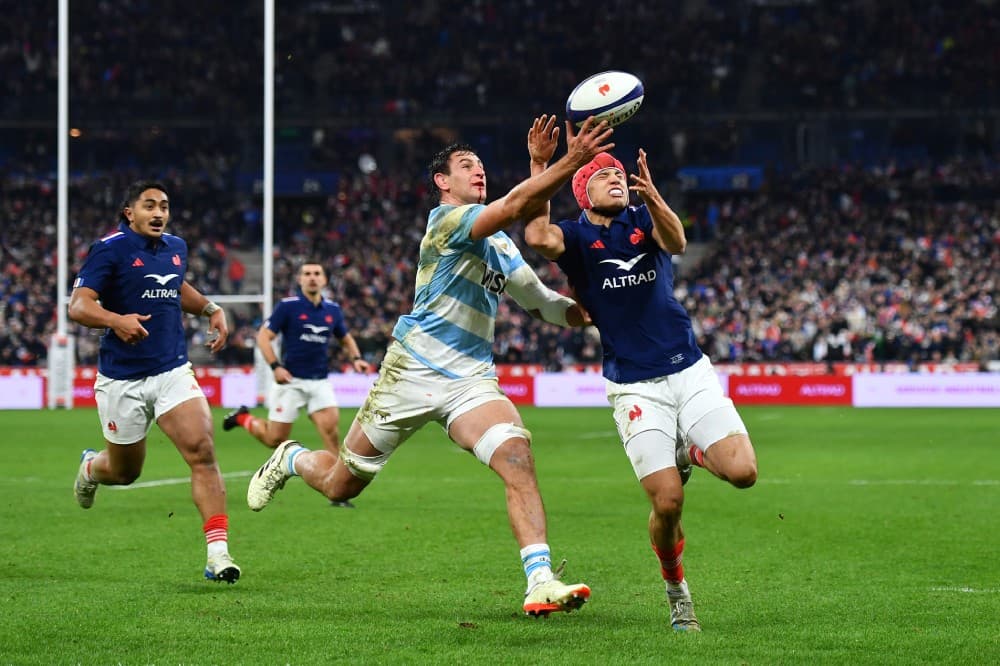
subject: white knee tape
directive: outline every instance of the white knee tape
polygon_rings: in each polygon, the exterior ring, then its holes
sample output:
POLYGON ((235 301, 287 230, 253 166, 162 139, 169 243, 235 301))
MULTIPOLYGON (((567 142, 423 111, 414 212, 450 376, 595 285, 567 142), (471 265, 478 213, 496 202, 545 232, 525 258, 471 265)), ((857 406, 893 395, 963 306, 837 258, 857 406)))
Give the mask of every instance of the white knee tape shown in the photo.
POLYGON ((340 457, 351 473, 358 478, 367 481, 372 481, 385 465, 388 459, 390 454, 386 453, 371 457, 362 456, 351 451, 345 446, 341 446, 340 451, 340 457))
POLYGON ((512 423, 500 423, 489 428, 481 437, 473 447, 473 452, 480 461, 488 465, 497 448, 506 441, 512 438, 522 438, 531 444, 531 434, 527 429, 512 423))

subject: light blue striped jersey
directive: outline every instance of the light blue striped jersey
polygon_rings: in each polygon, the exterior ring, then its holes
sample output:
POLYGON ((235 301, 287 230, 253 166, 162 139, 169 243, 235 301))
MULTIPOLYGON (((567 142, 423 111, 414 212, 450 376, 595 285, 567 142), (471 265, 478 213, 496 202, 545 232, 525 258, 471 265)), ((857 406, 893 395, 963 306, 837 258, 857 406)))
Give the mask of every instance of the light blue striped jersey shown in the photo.
POLYGON ((392 335, 419 361, 449 377, 495 376, 492 348, 498 304, 510 278, 519 269, 530 270, 511 238, 501 231, 487 238, 474 241, 470 236, 473 222, 484 208, 480 203, 462 206, 440 205, 430 212, 427 230, 421 242, 414 305, 411 313, 399 318, 392 335))

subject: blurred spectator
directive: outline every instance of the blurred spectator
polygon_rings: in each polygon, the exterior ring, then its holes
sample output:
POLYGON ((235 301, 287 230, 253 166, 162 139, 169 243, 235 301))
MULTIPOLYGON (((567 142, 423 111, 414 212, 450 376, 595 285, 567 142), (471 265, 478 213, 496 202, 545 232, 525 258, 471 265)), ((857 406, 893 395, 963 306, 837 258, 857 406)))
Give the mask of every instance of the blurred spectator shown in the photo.
POLYGON ((227 276, 229 280, 231 290, 235 294, 239 294, 242 289, 243 282, 246 276, 246 266, 238 257, 233 256, 229 259, 227 276))

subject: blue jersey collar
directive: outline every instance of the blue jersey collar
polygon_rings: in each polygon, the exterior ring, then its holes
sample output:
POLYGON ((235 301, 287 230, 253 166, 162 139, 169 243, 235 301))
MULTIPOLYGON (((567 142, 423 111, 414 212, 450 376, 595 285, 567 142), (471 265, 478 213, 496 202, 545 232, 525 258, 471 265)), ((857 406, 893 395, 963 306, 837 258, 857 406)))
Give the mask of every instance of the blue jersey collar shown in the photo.
MULTIPOLYGON (((629 208, 627 205, 621 212, 612 219, 610 224, 620 223, 621 224, 630 224, 628 217, 629 208)), ((587 211, 582 211, 577 221, 578 223, 593 227, 603 227, 603 225, 592 222, 587 215, 587 211)))

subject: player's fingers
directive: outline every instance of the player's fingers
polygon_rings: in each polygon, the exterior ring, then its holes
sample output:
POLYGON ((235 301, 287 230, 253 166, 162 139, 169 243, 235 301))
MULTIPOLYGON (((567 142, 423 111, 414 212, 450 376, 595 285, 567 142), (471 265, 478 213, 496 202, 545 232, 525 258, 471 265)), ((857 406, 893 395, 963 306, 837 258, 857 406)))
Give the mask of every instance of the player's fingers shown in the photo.
POLYGON ((609 152, 613 150, 616 144, 614 142, 610 142, 605 144, 598 146, 594 149, 595 154, 602 152, 609 152))

